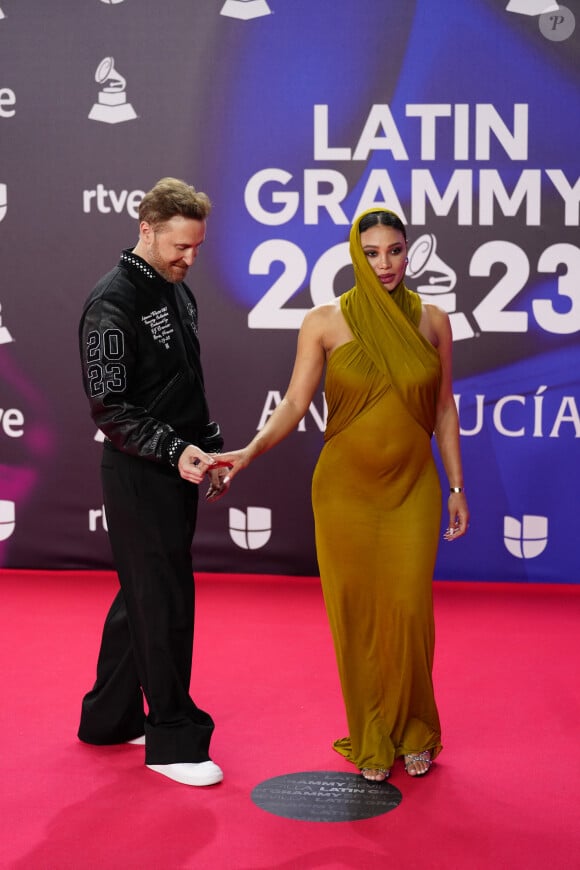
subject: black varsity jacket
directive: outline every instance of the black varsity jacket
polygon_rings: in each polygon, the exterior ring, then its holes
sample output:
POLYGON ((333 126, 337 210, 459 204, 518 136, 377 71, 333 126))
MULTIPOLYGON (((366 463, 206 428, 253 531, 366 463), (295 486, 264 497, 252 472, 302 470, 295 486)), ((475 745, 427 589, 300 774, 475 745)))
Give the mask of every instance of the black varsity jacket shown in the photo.
POLYGON ((197 304, 186 284, 172 284, 166 281, 142 259, 127 249, 122 254, 119 264, 99 281, 86 302, 79 326, 79 337, 84 389, 88 397, 92 419, 115 448, 132 455, 175 466, 184 447, 190 442, 209 452, 221 451, 223 444, 218 424, 210 422, 204 387, 197 330, 197 304))

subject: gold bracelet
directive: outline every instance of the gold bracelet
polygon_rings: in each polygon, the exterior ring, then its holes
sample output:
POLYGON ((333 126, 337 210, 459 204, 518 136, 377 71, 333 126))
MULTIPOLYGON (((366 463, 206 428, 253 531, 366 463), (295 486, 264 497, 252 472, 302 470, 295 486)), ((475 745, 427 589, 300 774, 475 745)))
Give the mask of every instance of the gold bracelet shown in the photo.
POLYGON ((450 493, 462 493, 463 491, 463 487, 450 487, 450 493))

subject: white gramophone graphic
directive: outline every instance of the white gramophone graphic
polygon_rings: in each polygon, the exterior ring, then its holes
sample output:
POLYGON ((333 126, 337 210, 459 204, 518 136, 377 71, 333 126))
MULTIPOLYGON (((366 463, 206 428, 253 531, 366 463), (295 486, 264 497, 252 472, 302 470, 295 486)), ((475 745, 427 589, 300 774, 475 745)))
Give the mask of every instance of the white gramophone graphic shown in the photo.
MULTIPOLYGON (((0 183, 0 221, 5 217, 7 210, 7 187, 5 183, 0 183)), ((2 306, 0 303, 0 345, 9 343, 14 340, 9 331, 4 325, 3 327, 1 312, 2 306)))
POLYGON ((428 233, 419 237, 411 246, 408 253, 408 261, 407 276, 412 279, 423 277, 424 283, 416 285, 417 292, 424 302, 436 304, 450 315, 450 319, 454 340, 458 340, 473 337, 475 333, 465 315, 461 312, 456 312, 456 295, 453 291, 457 281, 457 277, 453 269, 436 254, 436 239, 434 235, 428 233))
POLYGON ((532 16, 538 16, 550 12, 559 10, 559 4, 548 0, 510 0, 505 10, 515 13, 532 16))
POLYGON ((226 0, 221 10, 220 14, 227 17, 236 18, 242 20, 247 20, 271 14, 271 11, 266 0, 226 0))
MULTIPOLYGON (((9 331, 2 323, 2 318, 0 314, 0 345, 10 343, 14 340, 11 335, 9 331)), ((1 312, 2 307, 0 303, 0 312, 1 312)))
POLYGON ((126 82, 125 78, 116 71, 113 57, 105 57, 98 65, 95 75, 95 80, 102 86, 98 96, 98 102, 94 104, 89 114, 90 119, 112 124, 135 119, 137 116, 131 104, 127 103, 125 90, 126 82))

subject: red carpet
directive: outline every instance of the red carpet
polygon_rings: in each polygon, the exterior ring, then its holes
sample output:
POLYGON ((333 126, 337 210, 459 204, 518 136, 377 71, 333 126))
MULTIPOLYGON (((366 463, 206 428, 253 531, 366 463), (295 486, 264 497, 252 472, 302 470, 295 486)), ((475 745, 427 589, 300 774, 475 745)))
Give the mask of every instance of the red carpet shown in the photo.
POLYGON ((397 765, 391 781, 404 794, 400 806, 385 815, 363 821, 332 823, 296 821, 275 816, 253 805, 250 792, 261 781, 287 773, 321 770, 352 771, 352 767, 329 748, 332 740, 346 733, 331 643, 317 580, 199 575, 193 696, 217 721, 211 752, 226 774, 222 785, 194 790, 167 780, 143 767, 143 747, 96 748, 83 745, 75 738, 81 696, 92 682, 102 621, 115 589, 115 575, 99 573, 38 573, 0 571, 0 624, 2 769, 0 867, 22 870, 101 870, 133 868, 163 870, 272 870, 397 867, 484 870, 500 868, 578 868, 580 861, 578 726, 580 720, 578 627, 580 588, 436 582, 436 689, 443 725, 444 752, 427 778, 414 782, 397 765))

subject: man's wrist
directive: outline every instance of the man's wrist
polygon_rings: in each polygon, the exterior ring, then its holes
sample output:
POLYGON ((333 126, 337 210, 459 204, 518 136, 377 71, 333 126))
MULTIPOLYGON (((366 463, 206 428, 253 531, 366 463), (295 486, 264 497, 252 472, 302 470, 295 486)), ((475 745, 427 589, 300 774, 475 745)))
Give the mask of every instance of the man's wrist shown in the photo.
POLYGON ((179 460, 185 448, 189 446, 189 443, 175 436, 170 439, 167 448, 167 460, 172 467, 177 468, 178 466, 179 460))

